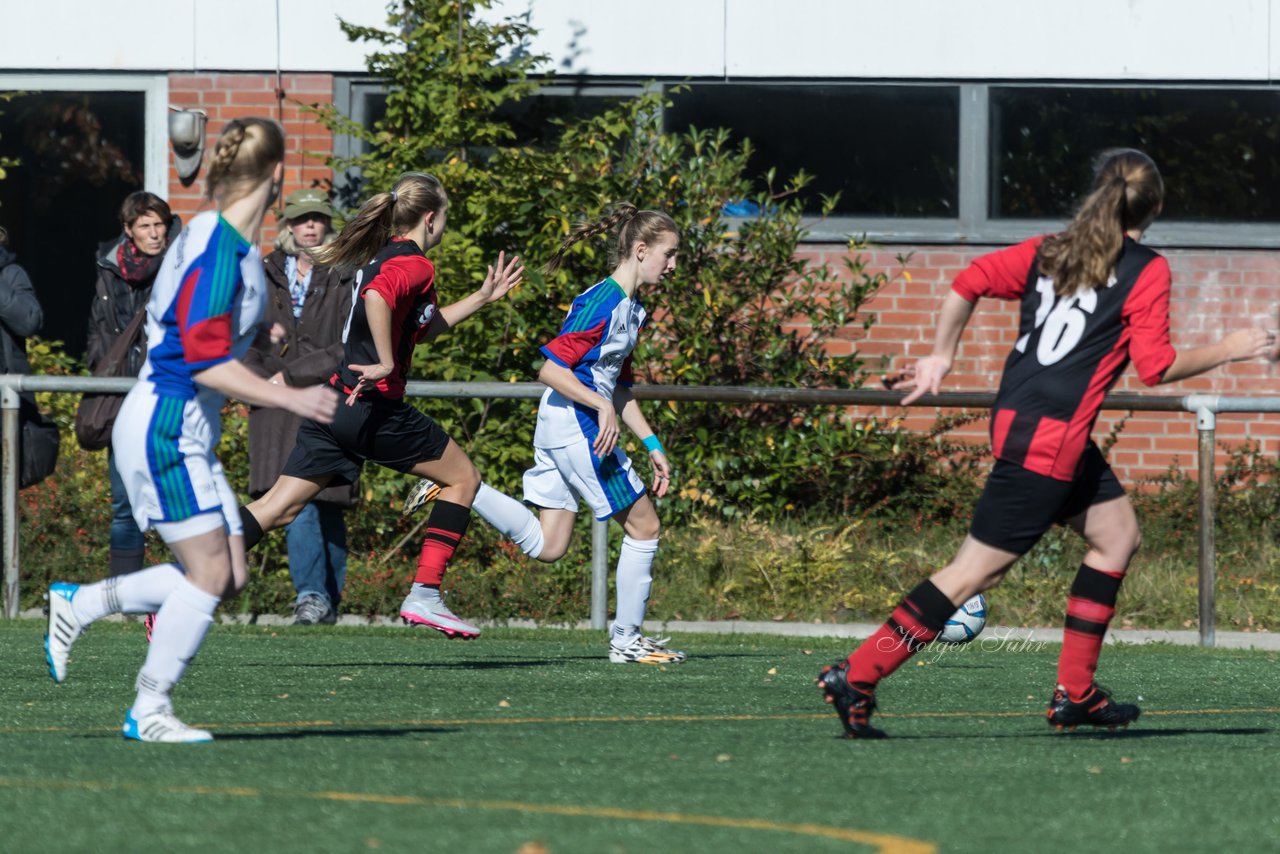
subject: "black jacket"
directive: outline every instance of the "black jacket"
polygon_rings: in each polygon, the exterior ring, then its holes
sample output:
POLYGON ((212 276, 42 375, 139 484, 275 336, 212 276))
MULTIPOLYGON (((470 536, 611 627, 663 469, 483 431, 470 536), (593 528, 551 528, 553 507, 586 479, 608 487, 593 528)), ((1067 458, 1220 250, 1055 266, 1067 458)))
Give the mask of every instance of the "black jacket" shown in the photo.
MULTIPOLYGON (((130 282, 122 275, 117 258, 119 248, 128 238, 123 234, 99 245, 97 256, 97 277, 94 297, 89 314, 86 355, 87 366, 92 372, 117 338, 140 309, 145 306, 150 297, 154 276, 139 282, 130 282)), ((127 375, 136 377, 145 361, 147 350, 144 334, 130 352, 126 367, 127 375)), ((167 237, 167 245, 171 245, 182 224, 176 215, 170 222, 167 237)))
POLYGON ((16 256, 4 247, 0 247, 0 373, 24 374, 30 372, 25 350, 25 338, 39 331, 43 323, 42 309, 36 297, 30 278, 24 269, 16 263, 16 256))

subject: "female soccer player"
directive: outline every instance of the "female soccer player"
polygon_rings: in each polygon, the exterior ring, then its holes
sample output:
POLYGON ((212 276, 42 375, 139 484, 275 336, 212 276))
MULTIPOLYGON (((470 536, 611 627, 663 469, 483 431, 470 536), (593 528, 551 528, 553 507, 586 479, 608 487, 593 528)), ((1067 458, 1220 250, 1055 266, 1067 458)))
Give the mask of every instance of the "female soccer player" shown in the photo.
POLYGON ((414 346, 460 323, 481 308, 502 298, 523 279, 517 256, 508 262, 502 252, 476 292, 452 304, 438 308, 434 267, 424 254, 439 243, 445 230, 448 201, 444 188, 434 176, 408 172, 398 180, 393 190, 371 197, 333 243, 313 253, 318 263, 346 269, 356 268, 353 307, 344 332, 344 360, 329 382, 347 397, 332 424, 304 421, 298 430, 296 445, 274 487, 241 511, 248 548, 259 542, 263 532, 288 524, 325 486, 354 482, 366 460, 445 484, 429 521, 413 587, 399 610, 405 620, 434 628, 451 637, 475 638, 481 630, 456 616, 445 604, 439 590, 447 565, 469 525, 470 507, 481 477, 463 450, 435 422, 402 399, 414 346))
MULTIPOLYGON (((641 633, 652 579, 649 572, 657 549, 660 527, 656 511, 627 455, 618 446, 618 416, 647 447, 654 472, 653 490, 661 498, 670 486, 670 469, 664 450, 630 392, 632 380, 631 355, 647 314, 635 294, 640 287, 654 284, 674 270, 679 238, 675 222, 663 212, 638 210, 634 205, 621 204, 600 221, 581 225, 569 235, 547 267, 549 273, 558 269, 567 250, 579 241, 617 229, 608 247, 612 274, 574 299, 559 336, 540 349, 547 358, 538 377, 548 388, 541 399, 534 439, 534 466, 524 474, 524 500, 542 509, 537 516, 516 500, 482 483, 472 506, 479 515, 522 548, 530 557, 550 564, 566 552, 581 498, 585 500, 598 519, 615 518, 625 531, 617 569, 617 608, 610 641, 610 661, 658 664, 683 662, 686 654, 666 648, 667 639, 648 638, 641 633)), ((406 503, 406 514, 436 497, 439 487, 429 479, 417 484, 406 503)))
POLYGON ((173 714, 170 693, 201 644, 222 596, 246 581, 246 560, 236 498, 214 453, 221 435, 220 410, 227 395, 256 405, 281 407, 307 418, 329 421, 337 407, 337 396, 327 387, 281 388, 252 373, 239 361, 257 332, 264 292, 257 238, 264 213, 278 191, 284 153, 284 131, 271 120, 249 118, 232 121, 220 136, 208 167, 208 194, 218 209, 197 215, 167 251, 147 306, 148 354, 137 383, 125 399, 113 430, 113 450, 136 520, 143 531, 153 526, 173 551, 176 561, 84 586, 59 582, 49 588, 49 628, 44 642, 51 674, 57 683, 64 681, 70 647, 86 626, 109 613, 157 612, 147 658, 137 679, 137 696, 123 723, 124 737, 147 742, 201 742, 213 739, 209 732, 187 726, 173 714))
POLYGON ((914 389, 902 401, 907 405, 927 392, 937 393, 952 365, 958 343, 977 300, 983 296, 1022 301, 1019 336, 1009 355, 991 417, 991 437, 996 462, 977 505, 969 534, 952 561, 906 595, 887 622, 844 661, 822 670, 817 683, 838 712, 848 738, 882 738, 886 734, 870 725, 876 684, 937 635, 961 602, 998 584, 1008 570, 1055 522, 1067 525, 1082 535, 1088 548, 1070 592, 1056 687, 1048 707, 1047 718, 1053 727, 1124 726, 1139 718, 1137 705, 1116 703, 1093 680, 1103 637, 1113 615, 1121 582, 1141 539, 1136 517, 1124 490, 1089 435, 1105 396, 1131 358, 1145 385, 1179 381, 1228 362, 1271 355, 1274 343, 1262 329, 1240 329, 1212 345, 1176 353, 1169 338, 1170 270, 1165 258, 1138 243, 1162 208, 1163 182, 1155 164, 1142 152, 1123 148, 1101 156, 1090 192, 1064 232, 1031 240, 981 257, 957 277, 941 308, 933 353, 917 361, 895 388, 914 389))

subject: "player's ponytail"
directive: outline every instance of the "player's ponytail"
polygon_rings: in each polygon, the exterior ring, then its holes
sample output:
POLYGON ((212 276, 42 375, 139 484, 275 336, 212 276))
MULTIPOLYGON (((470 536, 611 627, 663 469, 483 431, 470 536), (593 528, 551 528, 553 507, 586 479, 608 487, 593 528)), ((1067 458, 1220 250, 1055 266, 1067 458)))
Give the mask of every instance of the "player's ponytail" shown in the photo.
POLYGON ((1163 182, 1155 163, 1143 152, 1131 149, 1105 151, 1099 159, 1090 193, 1083 201, 1066 230, 1045 240, 1039 250, 1039 270, 1054 280, 1054 292, 1060 296, 1073 294, 1083 287, 1096 288, 1107 285, 1123 247, 1124 233, 1129 230, 1145 230, 1160 212, 1163 200, 1163 182))
POLYGON ((345 269, 355 269, 369 262, 392 236, 400 236, 414 229, 427 213, 441 214, 447 203, 447 196, 441 182, 431 174, 411 172, 401 176, 391 191, 377 194, 366 201, 357 214, 343 229, 335 241, 311 251, 318 264, 345 269))
POLYGON ((665 233, 678 234, 678 227, 670 216, 660 211, 640 210, 632 203, 615 203, 608 208, 608 213, 598 220, 578 223, 570 232, 556 252, 542 269, 547 277, 561 269, 567 252, 577 243, 617 230, 608 247, 608 264, 610 268, 615 268, 638 242, 652 243, 665 233))

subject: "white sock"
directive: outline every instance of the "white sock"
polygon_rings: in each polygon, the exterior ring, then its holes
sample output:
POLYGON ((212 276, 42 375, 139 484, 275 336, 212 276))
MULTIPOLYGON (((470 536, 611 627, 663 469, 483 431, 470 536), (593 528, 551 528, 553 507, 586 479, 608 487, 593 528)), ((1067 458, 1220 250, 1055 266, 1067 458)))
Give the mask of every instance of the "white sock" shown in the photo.
POLYGON ((640 627, 637 625, 625 625, 620 623, 615 620, 611 627, 611 645, 616 648, 623 649, 629 645, 633 640, 640 635, 640 627))
POLYGON ((132 710, 135 720, 170 705, 170 693, 199 649, 210 626, 220 599, 201 590, 184 577, 175 586, 158 610, 146 659, 137 679, 138 692, 132 710))
POLYGON ((77 618, 84 625, 113 613, 151 613, 156 611, 184 576, 175 564, 167 563, 154 566, 132 573, 108 578, 94 584, 81 586, 71 601, 77 618))
POLYGON ((521 502, 482 483, 471 508, 493 527, 521 548, 524 553, 535 560, 540 556, 544 543, 543 534, 538 517, 521 502))
POLYGON ((651 568, 659 543, 659 539, 637 540, 624 535, 617 566, 616 582, 615 637, 618 627, 634 627, 637 632, 643 623, 652 584, 651 568))

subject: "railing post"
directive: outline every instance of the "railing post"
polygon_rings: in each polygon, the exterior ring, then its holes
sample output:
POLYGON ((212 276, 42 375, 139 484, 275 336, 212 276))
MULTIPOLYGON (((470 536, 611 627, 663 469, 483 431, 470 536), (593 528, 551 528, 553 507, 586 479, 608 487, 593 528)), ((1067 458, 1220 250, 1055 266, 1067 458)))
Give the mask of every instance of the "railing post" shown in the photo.
POLYGON ((605 629, 607 624, 608 582, 609 519, 599 520, 593 518, 592 523, 591 595, 590 620, 592 629, 605 629))
POLYGON ((1197 423, 1199 442, 1198 450, 1199 538, 1199 586, 1198 607, 1200 645, 1212 648, 1215 644, 1215 575, 1216 550, 1215 533, 1216 529, 1215 510, 1215 443, 1216 413, 1207 407, 1200 407, 1197 411, 1197 423))
POLYGON ((0 501, 2 505, 3 529, 3 559, 4 615, 5 619, 16 619, 19 612, 19 538, 17 512, 17 497, 21 462, 18 442, 20 429, 19 414, 20 399, 17 387, 6 381, 20 379, 16 374, 3 377, 6 382, 0 388, 0 418, 2 422, 3 441, 0 450, 0 470, 0 501))

